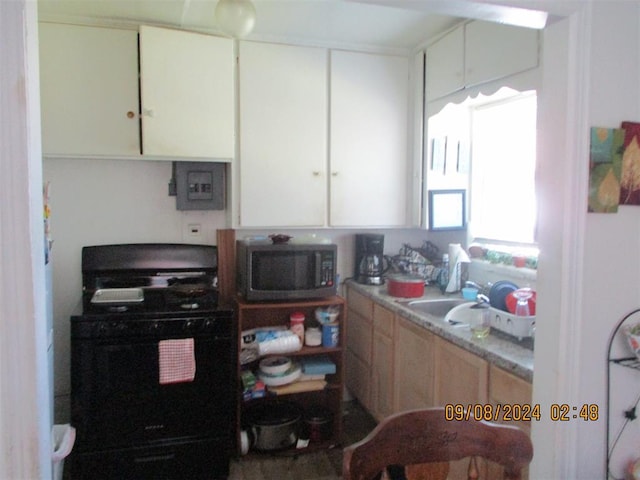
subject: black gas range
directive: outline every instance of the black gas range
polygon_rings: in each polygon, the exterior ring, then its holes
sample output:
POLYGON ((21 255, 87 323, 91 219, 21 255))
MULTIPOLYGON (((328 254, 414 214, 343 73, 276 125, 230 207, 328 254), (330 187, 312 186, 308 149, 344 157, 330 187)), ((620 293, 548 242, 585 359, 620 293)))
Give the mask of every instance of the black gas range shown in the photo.
POLYGON ((217 250, 212 246, 175 244, 122 244, 84 247, 82 253, 83 300, 71 320, 71 395, 72 423, 78 432, 71 461, 72 478, 201 479, 225 479, 228 474, 230 457, 235 454, 237 397, 237 330, 233 310, 218 304, 217 285, 217 250))

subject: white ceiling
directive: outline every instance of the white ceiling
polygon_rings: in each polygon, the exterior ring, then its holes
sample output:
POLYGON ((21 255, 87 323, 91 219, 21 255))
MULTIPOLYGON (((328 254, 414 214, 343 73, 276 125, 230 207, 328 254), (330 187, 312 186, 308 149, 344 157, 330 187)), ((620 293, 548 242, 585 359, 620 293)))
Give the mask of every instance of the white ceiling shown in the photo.
MULTIPOLYGON (((255 30, 246 38, 267 41, 283 41, 296 43, 379 49, 409 50, 432 39, 461 21, 463 17, 484 19, 540 28, 546 23, 546 15, 530 9, 538 4, 547 6, 573 2, 557 2, 538 0, 525 2, 527 9, 503 5, 491 0, 254 0, 257 18, 255 30)), ((200 31, 218 33, 213 14, 218 0, 38 0, 40 20, 119 25, 136 25, 142 23, 171 26, 200 31)))

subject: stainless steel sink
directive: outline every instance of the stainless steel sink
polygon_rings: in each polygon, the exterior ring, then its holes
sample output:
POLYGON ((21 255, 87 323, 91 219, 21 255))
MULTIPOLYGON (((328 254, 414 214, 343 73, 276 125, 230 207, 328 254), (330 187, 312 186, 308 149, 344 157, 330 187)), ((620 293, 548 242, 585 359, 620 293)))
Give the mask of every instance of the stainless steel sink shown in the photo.
POLYGON ((405 305, 410 309, 417 312, 427 314, 438 317, 444 318, 450 310, 459 305, 466 303, 470 303, 471 301, 460 298, 445 298, 443 299, 425 299, 409 301, 405 305))

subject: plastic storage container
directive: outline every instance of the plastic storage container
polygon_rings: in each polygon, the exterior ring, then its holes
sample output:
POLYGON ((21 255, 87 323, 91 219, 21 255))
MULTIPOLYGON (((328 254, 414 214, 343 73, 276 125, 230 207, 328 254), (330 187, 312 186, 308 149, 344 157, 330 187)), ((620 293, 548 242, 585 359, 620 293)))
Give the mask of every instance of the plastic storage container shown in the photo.
POLYGON ((333 347, 337 347, 339 343, 339 327, 338 323, 327 323, 322 325, 322 346, 331 348, 333 347))
POLYGON ((321 329, 317 327, 309 327, 305 332, 305 345, 310 346, 320 346, 322 342, 322 336, 321 329))
POLYGON ((400 274, 396 275, 391 275, 387 278, 388 290, 389 295, 396 297, 411 298, 422 297, 424 294, 424 286, 425 282, 424 278, 414 275, 405 275, 400 274))
POLYGON ((295 312, 290 314, 290 330, 297 335, 300 340, 301 345, 304 343, 305 329, 304 325, 305 317, 304 313, 300 312, 295 312))
POLYGON ((308 438, 310 442, 314 443, 326 441, 331 438, 333 426, 333 415, 331 411, 321 406, 314 406, 305 411, 303 418, 303 435, 308 438))

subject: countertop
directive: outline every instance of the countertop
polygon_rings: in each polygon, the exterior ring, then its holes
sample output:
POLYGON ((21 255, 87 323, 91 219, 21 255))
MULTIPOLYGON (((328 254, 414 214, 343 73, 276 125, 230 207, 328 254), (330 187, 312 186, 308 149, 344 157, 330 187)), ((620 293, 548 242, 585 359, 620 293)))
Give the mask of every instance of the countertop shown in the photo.
POLYGON ((461 298, 461 294, 442 294, 437 287, 427 286, 423 297, 407 299, 395 297, 388 295, 386 285, 378 286, 364 285, 349 279, 348 286, 413 323, 435 334, 505 370, 529 382, 533 380, 533 339, 524 339, 520 341, 513 337, 493 329, 488 337, 483 339, 473 338, 468 327, 456 327, 445 324, 442 318, 411 310, 406 305, 410 300, 452 298, 461 298))

